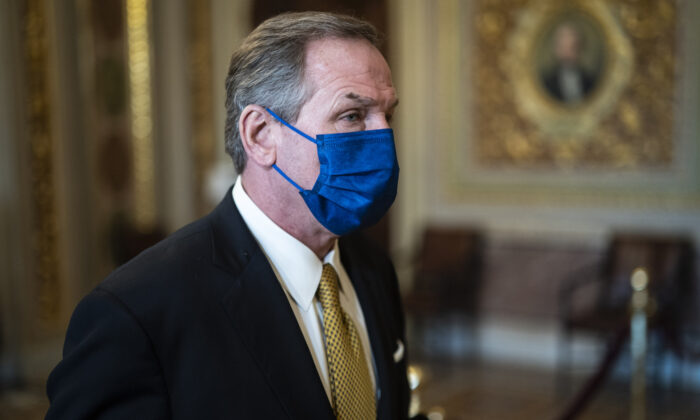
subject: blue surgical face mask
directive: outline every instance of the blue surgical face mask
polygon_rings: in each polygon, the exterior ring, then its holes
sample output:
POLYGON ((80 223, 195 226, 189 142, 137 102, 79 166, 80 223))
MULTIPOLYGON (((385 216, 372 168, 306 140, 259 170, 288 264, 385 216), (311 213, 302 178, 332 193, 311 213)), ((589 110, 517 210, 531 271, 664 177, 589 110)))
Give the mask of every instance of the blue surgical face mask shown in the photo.
POLYGON ((384 129, 317 135, 315 139, 286 122, 269 109, 267 110, 272 116, 289 128, 317 145, 317 151, 320 164, 320 173, 311 191, 303 189, 289 177, 275 164, 273 166, 285 179, 298 189, 306 204, 316 219, 331 232, 340 236, 361 228, 370 226, 379 221, 388 210, 396 197, 399 171, 392 129, 384 129))

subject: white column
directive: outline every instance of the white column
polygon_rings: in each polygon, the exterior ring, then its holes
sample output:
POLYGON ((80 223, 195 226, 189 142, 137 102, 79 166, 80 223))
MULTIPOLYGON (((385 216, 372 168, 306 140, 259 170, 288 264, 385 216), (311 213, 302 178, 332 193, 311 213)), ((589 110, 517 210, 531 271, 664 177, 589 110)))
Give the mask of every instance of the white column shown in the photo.
POLYGON ((431 136, 430 126, 433 116, 431 110, 433 70, 432 66, 431 51, 437 47, 432 42, 433 14, 436 2, 428 2, 420 0, 390 0, 388 5, 389 19, 390 62, 394 81, 400 101, 393 126, 395 130, 399 163, 401 167, 398 196, 392 210, 392 241, 397 258, 397 265, 400 272, 402 256, 410 255, 418 241, 423 228, 426 203, 426 148, 437 140, 431 136))
POLYGON ((224 150, 225 104, 225 81, 231 56, 234 50, 238 48, 243 40, 252 29, 252 0, 211 0, 212 74, 212 81, 213 115, 216 157, 215 161, 206 177, 206 196, 212 206, 217 204, 227 189, 234 181, 236 174, 231 160, 224 150))
POLYGON ((190 93, 188 43, 187 0, 172 0, 166 2, 156 1, 152 2, 153 54, 154 54, 153 89, 155 99, 157 167, 157 188, 159 199, 159 211, 168 231, 173 231, 191 221, 195 216, 194 177, 194 162, 195 156, 192 140, 190 107, 191 103, 190 93))

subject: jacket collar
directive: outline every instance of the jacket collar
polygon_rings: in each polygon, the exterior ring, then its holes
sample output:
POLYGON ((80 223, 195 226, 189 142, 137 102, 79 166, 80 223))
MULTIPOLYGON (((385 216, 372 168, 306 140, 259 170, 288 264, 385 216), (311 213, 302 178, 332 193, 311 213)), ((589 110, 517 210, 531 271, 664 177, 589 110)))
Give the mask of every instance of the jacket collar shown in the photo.
POLYGON ((333 412, 302 333, 286 296, 264 254, 249 231, 235 205, 229 190, 222 202, 209 216, 212 233, 214 264, 229 274, 227 287, 222 295, 221 304, 232 324, 234 331, 248 351, 290 418, 334 419, 333 412))
MULTIPOLYGON (((267 259, 246 225, 234 203, 230 189, 220 204, 208 215, 212 232, 212 244, 214 264, 229 274, 227 282, 223 289, 221 303, 235 330, 255 361, 258 367, 266 377, 271 388, 291 418, 335 419, 302 332, 287 299, 267 259), (285 348, 280 350, 279 343, 284 343, 285 348)), ((394 398, 389 370, 392 362, 392 332, 386 320, 376 310, 385 304, 379 285, 383 283, 366 263, 366 258, 359 254, 349 238, 341 238, 339 245, 341 249, 341 260, 352 281, 362 308, 377 370, 377 386, 380 391, 378 403, 378 418, 392 418, 399 414, 392 412, 394 398)))

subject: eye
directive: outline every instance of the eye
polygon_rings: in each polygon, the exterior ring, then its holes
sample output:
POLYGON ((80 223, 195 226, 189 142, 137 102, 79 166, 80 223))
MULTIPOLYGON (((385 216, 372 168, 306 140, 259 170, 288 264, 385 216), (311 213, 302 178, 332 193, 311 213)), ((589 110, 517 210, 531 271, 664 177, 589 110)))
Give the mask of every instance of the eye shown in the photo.
POLYGON ((355 111, 342 115, 341 119, 342 119, 349 122, 356 122, 360 120, 361 116, 359 112, 355 111))

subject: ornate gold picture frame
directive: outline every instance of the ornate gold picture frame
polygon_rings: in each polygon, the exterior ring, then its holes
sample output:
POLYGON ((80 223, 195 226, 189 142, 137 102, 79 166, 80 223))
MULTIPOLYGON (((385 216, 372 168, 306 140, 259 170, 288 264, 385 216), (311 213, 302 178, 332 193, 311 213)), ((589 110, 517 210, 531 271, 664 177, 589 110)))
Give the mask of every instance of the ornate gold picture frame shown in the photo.
POLYGON ((631 0, 605 2, 601 0, 547 0, 531 1, 505 0, 497 2, 481 1, 476 10, 474 91, 475 95, 475 149, 477 161, 482 166, 508 168, 579 168, 612 169, 667 168, 672 164, 674 155, 673 130, 673 106, 676 77, 676 2, 662 0, 641 4, 631 0))
POLYGON ((573 137, 584 139, 594 132, 599 122, 613 111, 633 72, 633 49, 629 40, 607 6, 598 1, 586 1, 572 4, 568 2, 542 2, 526 10, 518 21, 516 27, 507 40, 509 46, 503 59, 514 88, 514 101, 521 115, 536 125, 544 135, 555 141, 560 138, 573 137))

